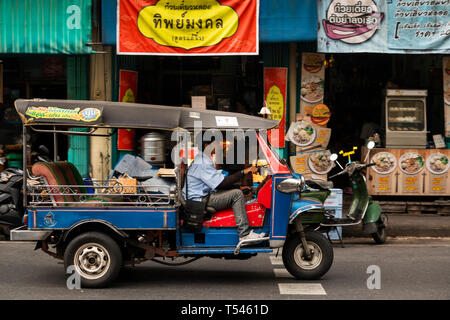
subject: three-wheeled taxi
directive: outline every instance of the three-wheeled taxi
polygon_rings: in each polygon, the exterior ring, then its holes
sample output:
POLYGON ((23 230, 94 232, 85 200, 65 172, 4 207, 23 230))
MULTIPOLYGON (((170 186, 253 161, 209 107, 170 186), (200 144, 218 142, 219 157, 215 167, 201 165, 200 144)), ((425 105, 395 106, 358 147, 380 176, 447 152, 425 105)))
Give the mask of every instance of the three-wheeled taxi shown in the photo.
MULTIPOLYGON (((104 287, 115 279, 123 265, 133 265, 148 260, 175 265, 183 264, 202 257, 234 259, 246 259, 261 253, 268 253, 281 247, 284 266, 295 278, 308 280, 322 277, 331 267, 333 260, 333 250, 329 240, 318 230, 327 213, 323 205, 330 193, 328 182, 307 180, 291 171, 285 161, 281 160, 268 143, 264 131, 276 127, 276 121, 234 113, 176 107, 114 102, 34 99, 26 100, 19 99, 14 103, 23 123, 23 146, 27 144, 27 133, 42 132, 70 135, 105 136, 98 129, 107 127, 107 135, 115 134, 116 129, 136 129, 136 136, 157 132, 167 140, 157 146, 169 154, 180 142, 170 138, 176 130, 193 131, 214 129, 226 134, 239 131, 255 137, 246 139, 246 148, 258 148, 256 159, 245 160, 260 165, 260 173, 250 186, 252 192, 247 195, 246 210, 251 229, 268 235, 256 241, 239 241, 234 215, 231 208, 216 212, 209 209, 201 230, 195 233, 183 227, 183 189, 185 171, 190 162, 174 161, 173 157, 163 157, 141 171, 135 169, 147 161, 133 163, 138 157, 129 157, 126 164, 119 162, 120 168, 116 167, 106 181, 94 180, 86 182, 72 163, 62 161, 27 163, 27 148, 23 148, 24 183, 23 192, 25 210, 23 226, 11 231, 11 241, 37 241, 36 249, 41 249, 55 258, 63 260, 66 269, 72 266, 79 275, 82 287, 104 287), (72 129, 81 127, 88 128, 83 131, 72 129)), ((180 150, 171 153, 183 156, 180 150)), ((187 157, 188 150, 181 149, 187 157)))

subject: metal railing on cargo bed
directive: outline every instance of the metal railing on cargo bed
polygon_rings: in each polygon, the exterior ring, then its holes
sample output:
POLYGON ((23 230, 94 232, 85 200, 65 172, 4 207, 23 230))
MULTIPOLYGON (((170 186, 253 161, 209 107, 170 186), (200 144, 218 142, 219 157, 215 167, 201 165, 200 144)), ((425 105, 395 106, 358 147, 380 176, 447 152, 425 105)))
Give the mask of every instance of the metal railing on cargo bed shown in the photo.
POLYGON ((175 187, 164 185, 152 185, 150 186, 141 184, 133 185, 124 184, 115 179, 111 179, 107 181, 93 180, 91 185, 48 185, 43 178, 42 183, 28 184, 27 188, 28 204, 31 207, 87 207, 91 206, 96 207, 171 207, 176 205, 176 191, 175 187))

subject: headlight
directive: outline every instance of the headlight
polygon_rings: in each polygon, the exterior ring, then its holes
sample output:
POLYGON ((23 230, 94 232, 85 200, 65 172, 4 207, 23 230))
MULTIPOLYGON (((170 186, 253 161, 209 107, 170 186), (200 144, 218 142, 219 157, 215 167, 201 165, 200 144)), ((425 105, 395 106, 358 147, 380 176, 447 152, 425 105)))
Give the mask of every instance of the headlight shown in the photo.
POLYGON ((278 183, 276 187, 279 192, 286 193, 301 192, 305 184, 305 180, 303 176, 299 179, 289 178, 284 180, 279 183, 278 183))

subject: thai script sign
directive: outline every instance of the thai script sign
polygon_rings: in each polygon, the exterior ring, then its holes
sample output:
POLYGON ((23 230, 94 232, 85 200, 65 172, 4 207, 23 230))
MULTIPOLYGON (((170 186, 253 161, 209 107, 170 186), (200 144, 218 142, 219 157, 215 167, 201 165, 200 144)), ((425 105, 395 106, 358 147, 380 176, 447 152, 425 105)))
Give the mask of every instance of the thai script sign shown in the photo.
MULTIPOLYGON (((137 94, 138 80, 138 72, 129 70, 120 70, 119 75, 119 102, 125 102, 134 103, 136 99, 137 94)), ((129 151, 133 151, 134 145, 134 139, 135 131, 132 129, 118 129, 117 148, 118 150, 129 151)))
POLYGON ((97 108, 85 108, 81 110, 80 108, 68 109, 61 108, 55 107, 35 106, 31 106, 27 108, 25 115, 31 118, 39 120, 65 120, 87 122, 94 122, 100 119, 101 114, 101 110, 97 108))
POLYGON ((287 68, 264 68, 264 100, 267 107, 270 111, 268 118, 279 121, 278 126, 274 129, 268 131, 269 140, 272 146, 279 148, 284 148, 285 144, 286 111, 287 74, 287 68))
POLYGON ((424 51, 432 53, 440 53, 447 52, 450 47, 450 24, 449 20, 450 0, 324 0, 318 2, 318 16, 319 20, 318 41, 318 52, 374 52, 397 53, 420 53, 424 51))
POLYGON ((230 0, 155 0, 151 1, 129 0, 118 0, 118 25, 117 54, 179 55, 216 55, 239 54, 245 55, 258 54, 258 20, 259 0, 234 1, 230 0))
POLYGON ((450 18, 449 14, 450 8, 450 1, 446 0, 425 1, 421 0, 400 0, 392 1, 388 6, 390 16, 388 22, 388 47, 392 49, 437 49, 441 48, 448 49, 450 45, 448 44, 450 32, 450 18))

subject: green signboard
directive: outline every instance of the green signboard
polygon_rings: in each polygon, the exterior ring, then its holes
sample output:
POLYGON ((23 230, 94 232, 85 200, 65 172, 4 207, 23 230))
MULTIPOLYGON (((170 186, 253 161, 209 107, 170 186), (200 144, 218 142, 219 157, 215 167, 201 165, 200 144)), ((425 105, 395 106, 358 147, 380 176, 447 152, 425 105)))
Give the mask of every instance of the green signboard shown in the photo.
POLYGON ((91 42, 91 14, 92 0, 0 0, 0 53, 26 53, 59 54, 83 54, 92 52, 92 48, 85 44, 91 42))

